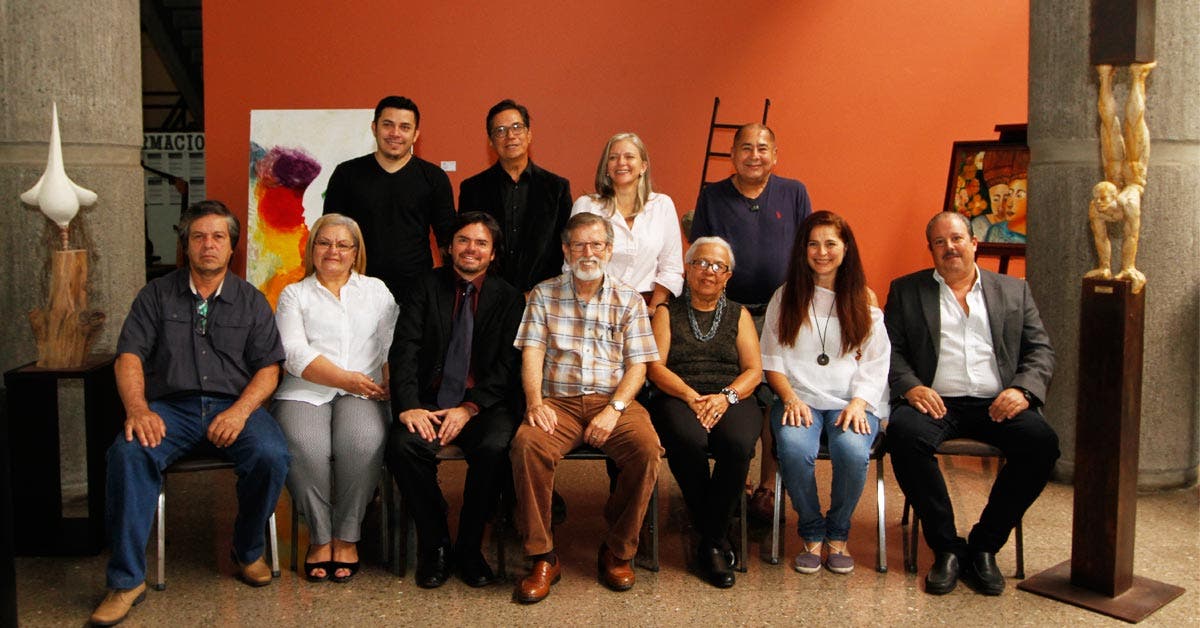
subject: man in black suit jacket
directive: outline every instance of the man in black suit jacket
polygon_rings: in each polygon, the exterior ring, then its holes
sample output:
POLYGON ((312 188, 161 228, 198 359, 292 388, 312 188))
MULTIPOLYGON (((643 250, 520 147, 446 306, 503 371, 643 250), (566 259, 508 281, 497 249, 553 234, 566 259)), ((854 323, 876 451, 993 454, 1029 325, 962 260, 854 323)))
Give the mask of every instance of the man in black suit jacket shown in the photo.
POLYGON ((1055 366, 1053 351, 1026 282, 979 269, 974 261, 977 242, 964 215, 942 211, 929 222, 925 232, 935 267, 904 276, 892 282, 885 310, 885 321, 893 349, 889 381, 894 404, 886 435, 897 481, 923 523, 926 541, 937 556, 925 583, 928 594, 946 594, 956 586, 961 562, 965 562, 964 578, 983 594, 1000 595, 1005 584, 994 557, 1024 513, 1042 491, 1059 454, 1057 435, 1039 413, 1055 366), (965 436, 991 444, 1004 451, 1006 460, 990 493, 989 501, 967 539, 958 536, 951 502, 934 452, 944 440, 965 436))
POLYGON ((447 505, 437 482, 437 453, 441 446, 454 444, 464 451, 468 464, 455 556, 463 580, 472 586, 485 586, 495 579, 480 550, 485 523, 499 491, 498 479, 508 477, 507 452, 520 415, 512 411, 511 394, 516 387, 519 355, 512 345, 524 307, 522 294, 502 279, 487 274, 500 235, 497 223, 488 215, 477 211, 458 215, 449 250, 451 264, 427 272, 406 289, 389 360, 392 409, 398 414, 390 432, 386 458, 416 524, 419 550, 417 584, 430 589, 445 583, 451 567, 452 550, 446 516, 447 505), (463 348, 456 361, 455 327, 463 324, 465 314, 471 326, 459 339, 463 348))
POLYGON ((562 274, 563 256, 559 238, 569 216, 572 202, 568 180, 535 165, 528 156, 533 135, 527 108, 507 98, 489 109, 486 122, 489 140, 499 160, 486 170, 463 181, 460 186, 459 211, 483 211, 493 216, 500 225, 507 245, 497 252, 495 272, 525 294, 541 281, 562 274))

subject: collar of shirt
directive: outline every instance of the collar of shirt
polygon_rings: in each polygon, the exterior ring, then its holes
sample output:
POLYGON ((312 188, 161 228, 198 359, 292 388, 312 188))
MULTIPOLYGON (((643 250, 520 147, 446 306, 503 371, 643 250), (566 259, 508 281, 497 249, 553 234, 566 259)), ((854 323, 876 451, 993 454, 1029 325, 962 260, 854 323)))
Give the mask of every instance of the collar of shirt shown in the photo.
POLYGON ((565 275, 573 299, 578 305, 585 306, 592 301, 601 301, 607 297, 607 293, 611 291, 613 281, 606 271, 601 278, 601 285, 593 296, 589 301, 584 301, 580 299, 576 291, 573 273, 569 270, 565 275))
POLYGON ((461 303, 463 292, 462 287, 464 283, 471 283, 474 287, 471 306, 473 313, 477 311, 479 298, 484 281, 486 277, 486 272, 479 275, 468 282, 455 268, 454 271, 454 286, 455 290, 454 305, 452 315, 456 317, 461 303))
MULTIPOLYGON (((974 269, 975 279, 969 292, 981 292, 982 288, 981 281, 981 273, 977 264, 975 264, 974 269)), ((935 267, 933 271, 933 276, 936 282, 943 288, 949 289, 949 287, 944 278, 935 267)))
MULTIPOLYGON (((191 276, 190 272, 187 273, 189 291, 194 295, 198 297, 200 296, 199 292, 191 276)), ((222 281, 210 297, 214 299, 221 296, 225 278, 223 277, 222 281)), ((229 300, 228 298, 223 300, 229 300)))

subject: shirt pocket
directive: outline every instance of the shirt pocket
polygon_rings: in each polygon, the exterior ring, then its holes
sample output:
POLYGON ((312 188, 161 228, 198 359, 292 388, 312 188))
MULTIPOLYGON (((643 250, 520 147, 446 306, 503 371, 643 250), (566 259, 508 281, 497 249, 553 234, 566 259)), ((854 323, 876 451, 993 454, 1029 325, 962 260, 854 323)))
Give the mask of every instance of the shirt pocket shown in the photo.
POLYGON ((237 363, 241 363, 245 352, 251 327, 251 320, 240 317, 218 314, 214 317, 210 317, 208 331, 215 349, 237 363))
POLYGON ((186 303, 169 303, 163 307, 162 319, 161 342, 168 346, 174 347, 189 346, 192 342, 193 327, 192 308, 186 303))

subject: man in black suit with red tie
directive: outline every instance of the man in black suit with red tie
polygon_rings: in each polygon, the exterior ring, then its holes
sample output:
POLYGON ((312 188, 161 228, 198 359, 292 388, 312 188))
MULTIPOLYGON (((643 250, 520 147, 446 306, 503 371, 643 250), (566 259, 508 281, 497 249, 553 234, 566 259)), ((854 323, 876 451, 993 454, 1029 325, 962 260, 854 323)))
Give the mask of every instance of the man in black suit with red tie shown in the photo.
POLYGON ((485 524, 500 488, 499 479, 508 477, 507 452, 520 415, 511 410, 510 396, 516 388, 519 353, 512 347, 524 306, 522 294, 503 279, 487 273, 500 239, 499 226, 491 216, 478 211, 458 215, 449 247, 450 264, 425 273, 406 288, 389 359, 391 403, 397 418, 390 431, 386 459, 415 521, 418 539, 417 585, 427 588, 442 586, 455 562, 465 583, 477 587, 488 585, 495 578, 480 549, 485 524), (464 450, 468 466, 457 540, 452 547, 446 516, 447 504, 437 483, 437 451, 450 443, 464 450))

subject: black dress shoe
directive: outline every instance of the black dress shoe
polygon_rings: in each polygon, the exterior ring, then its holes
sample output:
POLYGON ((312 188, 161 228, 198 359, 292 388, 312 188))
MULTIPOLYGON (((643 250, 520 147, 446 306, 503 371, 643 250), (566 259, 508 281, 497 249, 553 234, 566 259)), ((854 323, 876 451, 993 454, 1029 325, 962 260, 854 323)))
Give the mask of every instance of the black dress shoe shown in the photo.
POLYGON ((467 556, 459 556, 458 561, 460 578, 469 586, 477 588, 487 586, 496 580, 495 574, 480 553, 474 552, 467 556))
POLYGON ((964 577, 970 586, 978 592, 986 595, 997 596, 1002 594, 1005 588, 1005 580, 998 567, 995 560, 995 554, 991 552, 979 552, 973 551, 970 555, 964 577))
POLYGON ((700 549, 698 564, 706 580, 715 587, 722 588, 732 587, 735 583, 735 576, 728 552, 716 546, 707 546, 700 549))
POLYGON ((932 567, 925 580, 927 593, 934 595, 944 595, 954 590, 958 582, 960 567, 957 555, 952 552, 939 552, 932 567))
POLYGON ((422 552, 418 559, 416 575, 416 583, 423 588, 437 588, 446 582, 450 575, 451 569, 451 547, 447 544, 427 552, 422 552))

